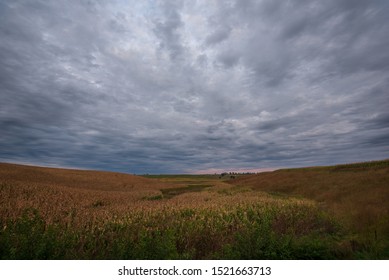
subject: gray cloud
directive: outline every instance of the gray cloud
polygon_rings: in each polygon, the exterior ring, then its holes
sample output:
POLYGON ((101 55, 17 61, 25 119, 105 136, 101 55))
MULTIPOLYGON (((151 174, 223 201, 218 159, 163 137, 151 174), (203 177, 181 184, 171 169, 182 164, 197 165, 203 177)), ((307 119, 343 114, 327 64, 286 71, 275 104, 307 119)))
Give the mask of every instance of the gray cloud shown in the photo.
POLYGON ((217 44, 227 39, 229 36, 231 32, 231 28, 229 26, 225 26, 215 30, 212 34, 208 35, 205 41, 207 45, 212 45, 217 44))
POLYGON ((0 2, 0 161, 110 170, 138 173, 174 173, 219 170, 233 170, 330 164, 388 158, 389 56, 387 51, 389 30, 388 1, 351 1, 347 0, 315 1, 174 1, 170 2, 146 1, 21 1, 0 2))
POLYGON ((167 51, 172 59, 182 55, 184 51, 183 47, 181 43, 180 29, 184 23, 181 21, 181 17, 179 13, 179 10, 182 5, 178 2, 170 2, 169 4, 165 3, 160 7, 162 15, 162 19, 159 19, 155 24, 155 34, 160 40, 159 44, 162 50, 167 51))

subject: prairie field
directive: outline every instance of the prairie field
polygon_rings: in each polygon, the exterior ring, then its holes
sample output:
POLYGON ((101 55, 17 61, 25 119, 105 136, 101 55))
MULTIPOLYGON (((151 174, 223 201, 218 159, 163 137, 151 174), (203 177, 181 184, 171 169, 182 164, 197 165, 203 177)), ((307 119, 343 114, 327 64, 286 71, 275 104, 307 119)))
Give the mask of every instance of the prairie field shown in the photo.
POLYGON ((228 176, 221 178, 217 175, 159 175, 139 176, 110 172, 48 168, 0 163, 0 259, 7 259, 389 259, 389 160, 354 164, 281 170, 251 175, 238 175, 233 179, 228 176))

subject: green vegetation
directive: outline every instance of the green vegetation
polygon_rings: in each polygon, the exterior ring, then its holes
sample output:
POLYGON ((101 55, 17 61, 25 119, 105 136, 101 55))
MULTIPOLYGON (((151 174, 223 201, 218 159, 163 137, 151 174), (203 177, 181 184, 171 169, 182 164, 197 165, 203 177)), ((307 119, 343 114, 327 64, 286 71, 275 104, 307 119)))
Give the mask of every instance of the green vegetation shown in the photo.
POLYGON ((295 202, 287 205, 248 205, 234 208, 227 211, 186 209, 176 210, 170 209, 166 211, 153 213, 135 212, 129 216, 120 220, 111 220, 89 225, 85 228, 65 227, 59 224, 47 224, 35 209, 28 209, 18 220, 6 222, 1 230, 0 239, 1 259, 207 259, 211 258, 232 259, 308 259, 334 258, 338 256, 336 251, 337 241, 341 236, 341 231, 338 225, 316 207, 295 202))
POLYGON ((90 224, 82 228, 57 224, 47 224, 35 209, 27 209, 19 219, 5 222, 0 232, 0 259, 347 259, 351 258, 374 259, 384 259, 389 257, 388 247, 383 247, 377 242, 368 246, 350 238, 338 222, 313 204, 304 204, 297 201, 284 204, 258 204, 238 206, 223 210, 171 209, 161 212, 148 213, 142 212, 133 212, 128 216, 119 220, 113 219, 90 224))
POLYGON ((161 189, 161 191, 163 195, 164 198, 171 198, 174 196, 179 195, 184 193, 193 192, 199 192, 207 188, 212 187, 212 185, 210 185, 204 184, 206 185, 200 184, 192 184, 194 185, 189 185, 186 187, 171 188, 161 189))

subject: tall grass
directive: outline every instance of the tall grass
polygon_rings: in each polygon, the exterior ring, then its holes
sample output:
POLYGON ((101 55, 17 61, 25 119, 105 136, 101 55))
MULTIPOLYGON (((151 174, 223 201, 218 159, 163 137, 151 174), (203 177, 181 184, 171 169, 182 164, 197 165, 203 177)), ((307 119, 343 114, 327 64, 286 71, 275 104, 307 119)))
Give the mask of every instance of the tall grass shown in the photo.
POLYGON ((287 199, 291 197, 302 197, 314 200, 327 212, 332 214, 348 232, 347 238, 341 242, 342 252, 351 258, 389 258, 389 160, 340 165, 327 167, 319 167, 283 170, 251 176, 230 181, 231 184, 243 185, 251 187, 251 189, 270 194, 274 197, 283 197, 287 199), (354 254, 355 250, 361 253, 354 254))
POLYGON ((342 234, 338 224, 313 205, 299 202, 284 204, 251 204, 213 209, 182 209, 166 208, 161 211, 146 212, 134 211, 123 217, 86 224, 82 227, 65 226, 60 224, 47 224, 35 209, 27 209, 22 216, 15 220, 3 221, 0 233, 0 250, 2 259, 320 259, 337 258, 336 243, 342 234))

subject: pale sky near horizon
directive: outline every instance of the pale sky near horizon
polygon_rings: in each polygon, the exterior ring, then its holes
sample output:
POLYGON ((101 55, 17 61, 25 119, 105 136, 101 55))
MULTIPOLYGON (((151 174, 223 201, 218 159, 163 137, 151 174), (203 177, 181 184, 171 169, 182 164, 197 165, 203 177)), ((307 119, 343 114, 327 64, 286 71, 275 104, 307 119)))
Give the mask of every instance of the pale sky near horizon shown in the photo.
POLYGON ((334 0, 322 1, 317 0, 285 1, 278 0, 192 1, 72 1, 65 0, 18 1, 0 1, 0 161, 75 168, 108 170, 135 173, 203 173, 221 171, 252 171, 270 168, 327 165, 389 158, 389 1, 334 0))

